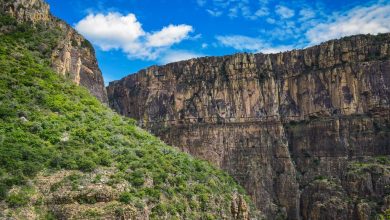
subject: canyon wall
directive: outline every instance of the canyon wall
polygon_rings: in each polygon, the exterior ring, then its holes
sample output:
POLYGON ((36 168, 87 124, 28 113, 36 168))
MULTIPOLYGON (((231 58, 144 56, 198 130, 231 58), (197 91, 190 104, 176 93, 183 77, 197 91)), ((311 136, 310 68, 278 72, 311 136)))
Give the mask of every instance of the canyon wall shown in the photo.
POLYGON ((15 18, 19 23, 28 22, 34 25, 45 25, 48 29, 57 31, 61 35, 60 40, 52 51, 51 58, 52 66, 55 71, 76 83, 85 87, 96 97, 101 101, 108 104, 107 94, 105 89, 103 77, 101 71, 98 66, 97 60, 95 56, 95 52, 89 41, 79 34, 70 26, 52 15, 51 15, 49 5, 42 0, 0 0, 0 12, 5 13, 15 18))
POLYGON ((164 141, 196 156, 207 160, 229 172, 248 192, 259 209, 270 219, 366 219, 390 209, 390 111, 389 107, 390 91, 390 34, 360 35, 327 42, 307 49, 275 54, 238 54, 230 56, 201 58, 169 64, 164 66, 154 66, 118 81, 112 82, 107 89, 111 107, 123 115, 137 119, 140 125, 157 135, 164 141))

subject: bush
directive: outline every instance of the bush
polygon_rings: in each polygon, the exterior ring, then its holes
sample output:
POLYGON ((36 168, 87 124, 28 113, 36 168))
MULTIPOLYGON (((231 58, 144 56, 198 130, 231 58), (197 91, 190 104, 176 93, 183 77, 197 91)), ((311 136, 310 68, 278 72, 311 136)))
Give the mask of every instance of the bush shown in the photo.
POLYGON ((97 166, 95 162, 88 158, 83 158, 78 161, 78 166, 80 170, 89 172, 94 170, 97 166))
POLYGON ((20 207, 27 205, 29 201, 29 196, 24 192, 20 192, 18 193, 13 193, 9 194, 7 198, 6 199, 7 204, 11 207, 13 208, 20 207))
POLYGON ((138 187, 142 186, 144 184, 145 178, 144 180, 145 176, 145 175, 143 171, 141 170, 137 170, 133 172, 132 172, 129 177, 129 181, 133 186, 138 187))
POLYGON ((119 200, 119 201, 123 203, 128 204, 132 203, 134 199, 134 197, 131 193, 127 192, 124 192, 120 195, 119 200))
MULTIPOLYGON (((49 29, 44 25, 33 26, 24 24, 13 28, 9 33, 1 35, 0 42, 0 200, 4 200, 13 207, 19 207, 27 204, 29 199, 28 193, 12 193, 7 196, 8 190, 16 186, 23 186, 40 171, 47 170, 54 172, 59 169, 78 170, 90 172, 101 166, 111 166, 118 169, 112 175, 108 184, 115 185, 128 181, 131 190, 120 195, 119 201, 143 209, 146 203, 153 208, 151 216, 165 215, 173 218, 176 213, 188 217, 187 210, 193 209, 191 218, 198 219, 204 217, 201 210, 213 210, 217 207, 228 213, 231 203, 220 198, 228 198, 238 186, 232 178, 205 162, 197 160, 164 144, 160 140, 137 127, 134 120, 121 117, 102 104, 84 88, 79 87, 53 72, 50 67, 52 49, 63 36, 61 28, 55 27, 49 29), (165 195, 164 202, 160 201, 160 194, 165 195), (150 179, 154 180, 147 184, 143 183, 150 179), (27 121, 19 119, 22 115, 27 121)), ((77 190, 82 182, 79 175, 71 175, 62 182, 54 185, 51 190, 56 191, 64 185, 71 185, 73 190, 77 190)), ((0 16, 0 24, 17 24, 11 18, 0 16)), ((94 50, 87 40, 81 46, 94 50)), ((87 198, 79 198, 79 202, 95 202, 87 198)))

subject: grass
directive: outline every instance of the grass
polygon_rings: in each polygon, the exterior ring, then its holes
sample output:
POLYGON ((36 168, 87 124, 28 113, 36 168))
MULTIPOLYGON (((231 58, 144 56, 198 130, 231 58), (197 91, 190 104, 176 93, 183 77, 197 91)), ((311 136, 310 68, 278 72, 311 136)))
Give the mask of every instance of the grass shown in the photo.
MULTIPOLYGON (((54 27, 49 29, 43 25, 33 26, 24 24, 18 25, 8 16, 0 16, 0 26, 9 25, 11 32, 1 34, 0 41, 0 200, 5 200, 11 207, 26 205, 24 195, 8 193, 10 189, 16 186, 23 186, 40 172, 46 170, 53 172, 63 169, 90 172, 99 167, 116 167, 115 179, 129 181, 133 190, 120 196, 119 201, 132 204, 141 201, 152 204, 151 216, 172 215, 193 216, 197 218, 220 218, 214 210, 221 209, 229 214, 231 197, 234 191, 244 192, 229 175, 206 162, 195 159, 190 156, 164 144, 160 140, 137 127, 134 120, 122 117, 103 105, 85 89, 77 86, 56 74, 50 68, 49 54, 63 34, 54 27), (148 177, 154 181, 152 186, 143 186, 148 177), (162 194, 165 198, 164 201, 160 200, 162 194)), ((67 180, 77 184, 77 176, 72 176, 67 180)), ((85 41, 86 46, 91 46, 85 41)))

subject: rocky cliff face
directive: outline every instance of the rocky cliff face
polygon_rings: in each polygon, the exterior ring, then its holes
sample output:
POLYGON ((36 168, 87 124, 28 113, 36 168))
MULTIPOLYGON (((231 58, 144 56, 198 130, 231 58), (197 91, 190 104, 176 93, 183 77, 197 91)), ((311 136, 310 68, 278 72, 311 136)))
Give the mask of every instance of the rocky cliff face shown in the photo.
POLYGON ((90 43, 70 26, 51 15, 49 5, 42 0, 0 0, 0 12, 5 13, 17 19, 18 22, 29 22, 36 25, 41 24, 45 25, 49 28, 59 30, 62 36, 56 47, 52 52, 51 58, 52 62, 52 66, 56 72, 63 75, 76 83, 85 87, 96 97, 103 102, 107 103, 108 101, 103 78, 96 59, 94 50, 90 43))
POLYGON ((390 34, 382 34, 377 36, 361 35, 328 42, 307 49, 275 54, 237 54, 232 56, 200 58, 161 66, 155 66, 110 84, 108 94, 111 106, 122 114, 137 119, 141 125, 171 144, 201 158, 208 160, 229 172, 245 187, 258 207, 271 219, 281 218, 296 219, 367 219, 389 209, 390 191, 390 85, 390 34))

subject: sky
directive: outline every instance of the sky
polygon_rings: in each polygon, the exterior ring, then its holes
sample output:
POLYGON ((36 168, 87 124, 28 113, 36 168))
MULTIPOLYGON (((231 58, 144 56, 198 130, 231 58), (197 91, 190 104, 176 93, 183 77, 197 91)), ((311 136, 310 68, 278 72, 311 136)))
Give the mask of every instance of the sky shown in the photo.
POLYGON ((87 38, 95 47, 98 61, 106 83, 119 79, 153 65, 161 65, 172 62, 203 56, 216 56, 232 54, 241 52, 262 53, 275 53, 288 50, 305 48, 328 40, 356 34, 373 34, 390 32, 390 0, 299 0, 287 1, 265 0, 65 0, 45 0, 50 4, 52 13, 56 16, 66 21, 87 38))

